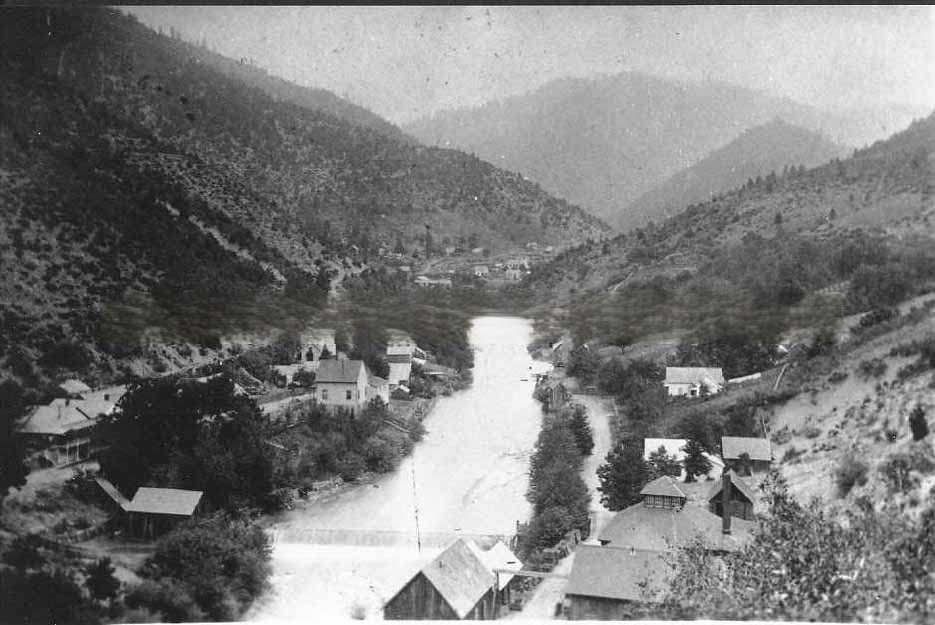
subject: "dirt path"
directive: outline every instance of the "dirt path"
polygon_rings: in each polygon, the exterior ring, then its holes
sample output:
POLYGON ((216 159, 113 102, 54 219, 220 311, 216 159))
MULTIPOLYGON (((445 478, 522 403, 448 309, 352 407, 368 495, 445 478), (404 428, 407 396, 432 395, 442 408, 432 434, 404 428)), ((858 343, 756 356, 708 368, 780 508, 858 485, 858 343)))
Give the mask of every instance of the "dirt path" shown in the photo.
MULTIPOLYGON (((586 458, 582 468, 582 476, 592 495, 590 508, 592 520, 592 533, 587 542, 592 542, 600 530, 612 516, 613 512, 607 511, 600 502, 600 493, 596 490, 599 483, 597 469, 603 462, 612 445, 610 426, 610 420, 613 410, 610 404, 611 399, 599 396, 575 394, 572 400, 587 407, 595 444, 591 455, 586 458)), ((546 620, 555 618, 556 605, 562 602, 567 579, 549 578, 542 581, 525 604, 521 612, 509 614, 511 618, 546 620)), ((557 563, 552 572, 565 575, 569 574, 573 565, 574 552, 557 563)))

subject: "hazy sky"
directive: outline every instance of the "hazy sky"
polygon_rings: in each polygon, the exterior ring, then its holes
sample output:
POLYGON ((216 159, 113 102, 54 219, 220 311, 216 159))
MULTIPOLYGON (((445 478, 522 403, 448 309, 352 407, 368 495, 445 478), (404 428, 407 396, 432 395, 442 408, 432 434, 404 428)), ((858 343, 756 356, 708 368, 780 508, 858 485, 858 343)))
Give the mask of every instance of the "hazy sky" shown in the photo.
POLYGON ((252 57, 271 72, 297 82, 333 90, 399 124, 435 110, 470 106, 531 90, 555 78, 636 70, 675 78, 725 80, 826 108, 856 108, 896 104, 935 109, 935 6, 676 7, 455 7, 196 7, 126 7, 149 26, 174 26, 189 40, 207 39, 212 48, 229 57, 252 57))

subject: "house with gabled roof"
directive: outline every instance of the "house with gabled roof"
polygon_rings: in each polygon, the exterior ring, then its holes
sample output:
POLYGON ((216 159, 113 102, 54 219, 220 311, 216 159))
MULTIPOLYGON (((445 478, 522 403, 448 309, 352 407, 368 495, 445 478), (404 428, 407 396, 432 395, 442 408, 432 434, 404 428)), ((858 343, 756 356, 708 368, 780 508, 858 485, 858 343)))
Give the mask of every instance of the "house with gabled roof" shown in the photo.
MULTIPOLYGON (((667 456, 673 457, 682 465, 686 456, 684 449, 688 439, 645 438, 643 459, 648 461, 651 455, 656 452, 661 448, 665 452, 667 456)), ((713 479, 720 476, 723 471, 724 465, 723 461, 717 456, 705 452, 703 455, 711 464, 711 468, 706 477, 713 479)), ((685 473, 683 468, 680 479, 684 479, 685 473)))
POLYGON ((101 418, 114 413, 116 402, 88 393, 89 399, 56 398, 46 405, 31 407, 15 428, 16 435, 23 441, 28 453, 41 464, 51 466, 62 466, 90 459, 105 447, 95 434, 95 429, 101 418))
POLYGON ((565 591, 565 603, 569 620, 624 620, 633 618, 632 608, 641 605, 658 603, 666 589, 667 567, 662 551, 610 547, 582 544, 577 547, 565 591))
POLYGON ((124 505, 127 516, 127 528, 130 536, 139 539, 153 539, 175 528, 178 524, 195 516, 202 511, 203 492, 170 488, 139 487, 132 500, 124 505))
POLYGON ((723 436, 722 441, 722 456, 727 466, 733 469, 742 476, 748 476, 768 471, 772 460, 772 453, 770 441, 766 438, 748 437, 739 437, 723 436))
POLYGON ((485 620, 494 618, 497 608, 495 600, 495 576, 478 554, 478 550, 462 539, 458 539, 419 571, 395 594, 384 605, 383 615, 385 620, 485 620))
POLYGON ((317 401, 331 409, 346 409, 353 414, 360 410, 373 399, 378 397, 385 403, 389 403, 389 381, 372 374, 363 361, 347 359, 322 360, 319 365, 315 383, 314 393, 317 401))
POLYGON ((723 390, 725 383, 722 369, 717 367, 666 367, 666 375, 664 383, 668 395, 672 397, 697 397, 707 394, 715 394, 723 390))

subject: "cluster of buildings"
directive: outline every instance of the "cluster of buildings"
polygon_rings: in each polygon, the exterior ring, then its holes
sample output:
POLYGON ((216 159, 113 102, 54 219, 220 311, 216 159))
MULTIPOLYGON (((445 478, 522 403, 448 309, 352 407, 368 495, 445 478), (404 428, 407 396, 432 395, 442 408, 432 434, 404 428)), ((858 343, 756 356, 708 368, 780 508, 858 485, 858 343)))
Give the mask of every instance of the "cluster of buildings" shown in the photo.
POLYGON ((94 390, 80 380, 70 378, 56 388, 57 396, 47 404, 31 407, 16 425, 15 432, 23 440, 30 458, 41 466, 62 466, 89 459, 101 450, 102 443, 95 435, 95 429, 102 418, 112 414, 126 391, 126 385, 110 386, 94 390))

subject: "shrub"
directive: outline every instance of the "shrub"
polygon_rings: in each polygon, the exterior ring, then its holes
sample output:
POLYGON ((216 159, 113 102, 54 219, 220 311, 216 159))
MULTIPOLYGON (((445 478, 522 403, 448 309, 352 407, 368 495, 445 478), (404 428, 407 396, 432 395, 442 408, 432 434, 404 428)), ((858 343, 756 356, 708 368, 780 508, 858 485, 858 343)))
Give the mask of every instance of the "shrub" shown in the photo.
POLYGON ((841 458, 835 470, 835 480, 839 497, 846 497, 855 485, 865 485, 867 478, 868 466, 853 455, 849 454, 841 458))
POLYGON ((822 430, 820 428, 814 425, 810 425, 805 427, 802 433, 806 438, 811 439, 817 438, 821 434, 822 430))
POLYGON ((920 441, 928 435, 929 431, 925 416, 925 412, 921 406, 916 406, 909 418, 909 423, 913 438, 914 441, 920 441))
POLYGON ((829 382, 833 384, 837 384, 847 379, 848 375, 845 371, 834 371, 829 377, 829 382))
POLYGON ((782 458, 782 462, 791 462, 793 461, 805 453, 805 450, 797 450, 794 446, 790 446, 784 453, 782 458))
POLYGON ((862 376, 869 378, 872 377, 880 377, 886 372, 887 366, 886 362, 879 358, 874 358, 865 360, 860 363, 858 368, 862 376))

